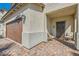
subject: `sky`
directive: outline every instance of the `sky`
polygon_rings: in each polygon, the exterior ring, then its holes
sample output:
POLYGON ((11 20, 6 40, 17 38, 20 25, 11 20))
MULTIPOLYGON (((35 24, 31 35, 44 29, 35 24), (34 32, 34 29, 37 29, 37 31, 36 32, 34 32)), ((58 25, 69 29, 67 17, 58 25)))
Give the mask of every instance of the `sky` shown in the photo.
POLYGON ((0 3, 0 9, 4 8, 8 11, 11 7, 11 3, 0 3))

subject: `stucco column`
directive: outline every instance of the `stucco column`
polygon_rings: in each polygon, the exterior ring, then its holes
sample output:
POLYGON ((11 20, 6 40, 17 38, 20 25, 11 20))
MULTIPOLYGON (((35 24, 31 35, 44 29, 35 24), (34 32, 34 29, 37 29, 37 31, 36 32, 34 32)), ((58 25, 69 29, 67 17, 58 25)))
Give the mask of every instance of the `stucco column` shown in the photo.
POLYGON ((76 39, 75 45, 76 43, 76 49, 78 49, 79 51, 79 3, 77 7, 76 19, 76 32, 75 37, 76 35, 75 39, 76 39))
POLYGON ((34 4, 29 4, 28 7, 29 8, 22 13, 26 16, 26 18, 23 25, 22 39, 22 45, 26 46, 25 47, 29 49, 33 47, 42 42, 47 42, 47 33, 46 29, 47 31, 46 24, 46 16, 43 12, 43 8, 42 10, 41 6, 34 4))

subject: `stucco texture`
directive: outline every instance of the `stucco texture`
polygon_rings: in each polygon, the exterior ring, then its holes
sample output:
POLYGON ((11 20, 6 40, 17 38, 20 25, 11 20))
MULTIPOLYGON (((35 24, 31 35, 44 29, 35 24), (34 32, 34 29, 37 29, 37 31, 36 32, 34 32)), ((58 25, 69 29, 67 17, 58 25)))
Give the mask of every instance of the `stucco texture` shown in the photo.
MULTIPOLYGON (((48 29, 49 33, 56 37, 56 22, 66 21, 65 22, 65 35, 68 34, 75 32, 74 31, 74 23, 73 16, 63 16, 65 17, 53 18, 55 19, 51 18, 48 18, 48 29)), ((62 27, 62 29, 63 29, 63 28, 62 27)))

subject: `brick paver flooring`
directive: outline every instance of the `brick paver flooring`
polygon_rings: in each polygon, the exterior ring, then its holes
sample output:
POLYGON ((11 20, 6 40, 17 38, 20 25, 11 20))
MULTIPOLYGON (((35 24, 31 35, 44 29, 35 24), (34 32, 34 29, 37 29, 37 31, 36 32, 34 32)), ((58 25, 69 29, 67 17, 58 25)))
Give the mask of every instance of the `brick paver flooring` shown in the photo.
POLYGON ((73 55, 79 55, 79 51, 78 51, 75 49, 74 42, 73 41, 63 41, 63 40, 56 40, 56 39, 53 39, 54 40, 48 41, 48 42, 43 42, 37 45, 38 45, 29 50, 23 47, 23 46, 17 43, 7 39, 2 39, 0 40, 0 50, 1 50, 2 47, 8 47, 8 48, 6 48, 3 51, 0 51, 0 55, 10 56, 11 55, 11 56, 20 56, 20 55, 23 56, 24 55, 25 56, 25 55, 31 55, 31 56, 73 56, 73 55), (7 45, 9 45, 9 47, 7 45), (6 42, 6 43, 5 42, 6 42), (6 46, 5 45, 6 45, 6 46))
POLYGON ((29 50, 25 48, 20 44, 15 42, 15 41, 7 39, 0 39, 0 55, 3 56, 1 55, 6 56, 23 56, 28 55, 29 50), (4 49, 4 47, 7 47, 7 49, 4 49), (1 48, 5 50, 1 51, 1 48))

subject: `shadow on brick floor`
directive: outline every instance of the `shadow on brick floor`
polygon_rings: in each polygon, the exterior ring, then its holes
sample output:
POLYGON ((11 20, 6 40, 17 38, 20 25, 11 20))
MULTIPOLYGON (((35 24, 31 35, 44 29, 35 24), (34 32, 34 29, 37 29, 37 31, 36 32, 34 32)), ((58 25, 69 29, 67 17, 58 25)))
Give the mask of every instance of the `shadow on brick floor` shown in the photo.
POLYGON ((56 40, 62 43, 70 48, 74 50, 77 50, 75 46, 75 42, 73 43, 68 41, 57 39, 56 40))
POLYGON ((79 56, 79 53, 71 52, 73 56, 79 56))

